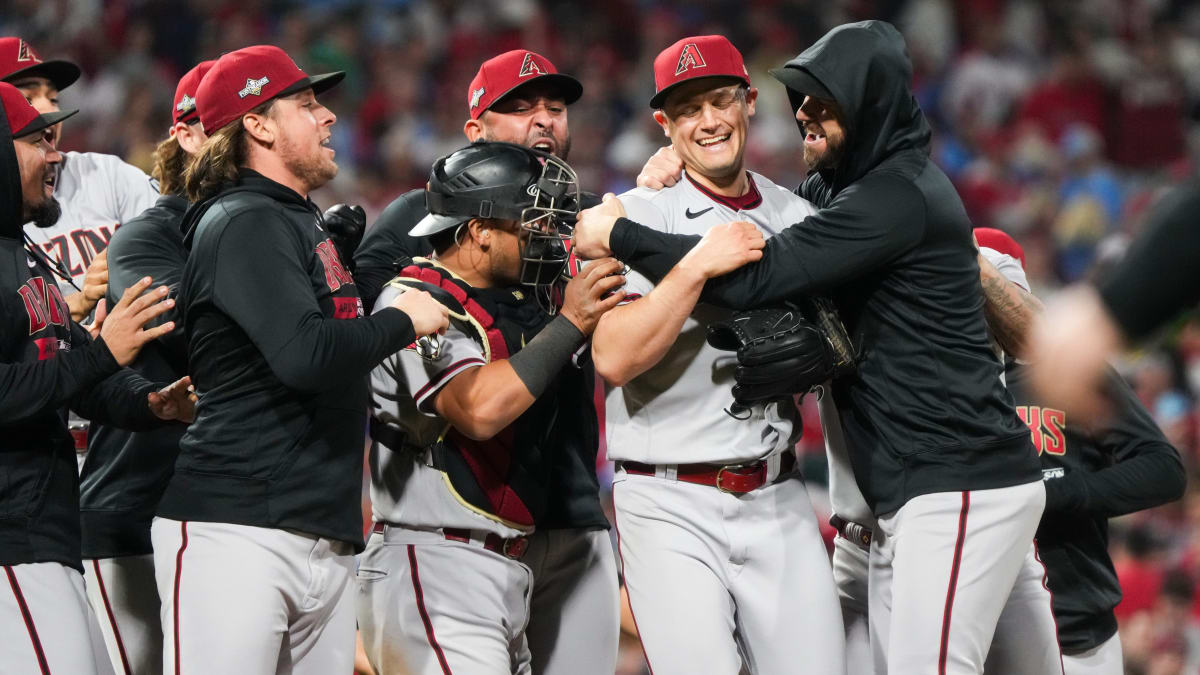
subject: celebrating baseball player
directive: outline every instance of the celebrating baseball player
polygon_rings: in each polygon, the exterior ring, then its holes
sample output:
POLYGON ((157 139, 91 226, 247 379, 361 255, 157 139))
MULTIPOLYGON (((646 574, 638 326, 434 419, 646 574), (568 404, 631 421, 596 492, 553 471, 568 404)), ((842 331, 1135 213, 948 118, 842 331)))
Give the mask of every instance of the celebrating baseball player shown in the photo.
POLYGON ((85 595, 80 552, 78 483, 74 447, 62 410, 69 405, 95 419, 130 429, 151 429, 162 425, 162 420, 190 420, 192 410, 185 377, 163 392, 131 370, 124 369, 147 343, 174 328, 171 322, 143 330, 142 326, 172 307, 164 286, 144 294, 152 281, 146 277, 133 284, 114 307, 95 341, 72 319, 55 279, 54 266, 41 249, 23 241, 22 223, 51 226, 60 212, 52 190, 55 164, 62 158, 49 141, 48 129, 74 112, 41 114, 9 83, 0 83, 0 164, 4 167, 0 198, 0 281, 5 290, 0 305, 3 339, 0 343, 0 429, 6 444, 0 460, 5 489, 0 490, 0 561, 4 574, 0 596, 0 663, 6 673, 113 673, 85 595))
POLYGON ((191 369, 199 398, 196 423, 189 427, 151 528, 164 638, 165 672, 350 673, 354 657, 353 553, 363 548, 359 499, 367 403, 366 374, 387 355, 446 326, 446 310, 423 292, 404 293, 371 317, 363 318, 361 302, 308 194, 333 178, 338 168, 328 138, 336 117, 315 98, 342 79, 341 72, 309 77, 277 46, 251 46, 221 56, 201 81, 196 97, 201 124, 209 137, 184 174, 191 207, 183 219, 188 257, 179 291, 191 369))
MULTIPOLYGON (((614 497, 625 581, 647 660, 656 673, 737 672, 744 662, 750 673, 843 673, 842 626, 828 560, 804 483, 796 471, 793 447, 801 429, 792 395, 729 411, 736 359, 706 343, 706 330, 732 313, 697 301, 706 281, 744 262, 704 241, 656 284, 639 273, 628 274, 628 302, 601 318, 592 346, 598 371, 612 386, 606 402, 609 457, 619 462, 614 497)), ((743 152, 756 98, 738 50, 722 36, 684 37, 655 58, 654 117, 683 159, 685 180, 659 192, 639 188, 618 198, 627 216, 662 232, 700 233, 734 218, 749 221, 769 236, 817 211, 810 203, 743 167, 743 152)))
MULTIPOLYGON (((80 476, 82 549, 89 601, 96 612, 115 672, 128 674, 162 672, 162 636, 150 533, 151 522, 160 497, 173 468, 184 428, 172 427, 135 434, 94 421, 88 435, 88 457, 80 476)), ((180 225, 188 204, 183 194, 183 168, 206 140, 195 105, 196 89, 214 61, 204 61, 179 80, 172 106, 170 135, 157 147, 154 174, 163 193, 154 206, 126 223, 112 235, 107 251, 108 281, 106 300, 109 306, 142 276, 151 276, 176 296, 186 257, 180 225)), ((131 366, 151 381, 172 381, 187 374, 187 347, 180 322, 172 332, 143 349, 131 366)), ((177 319, 174 309, 157 318, 158 322, 177 319)))
MULTIPOLYGON (((616 667, 618 632, 618 599, 616 562, 608 532, 609 524, 601 505, 595 468, 598 444, 568 443, 575 452, 554 453, 548 512, 530 537, 525 562, 535 574, 527 634, 534 672, 550 675, 609 675, 616 667)), ((547 152, 565 161, 571 145, 567 107, 581 97, 582 87, 576 79, 560 73, 544 56, 527 50, 511 50, 484 62, 465 93, 468 117, 463 129, 467 139, 510 142, 547 152)), ((431 255, 433 250, 428 241, 408 234, 427 213, 424 189, 402 195, 387 207, 365 237, 356 254, 355 279, 366 302, 374 299, 383 285, 395 275, 397 259, 431 255)), ((597 426, 590 402, 581 413, 593 417, 581 423, 592 429, 597 426)), ((592 194, 581 192, 581 209, 599 202, 592 194)), ((582 428, 567 430, 573 436, 582 428)))
POLYGON ((594 386, 585 345, 600 316, 622 299, 620 265, 612 260, 598 262, 564 286, 561 312, 553 317, 538 301, 538 288, 557 283, 567 263, 565 219, 573 217, 578 207, 578 184, 574 172, 559 158, 512 143, 476 143, 435 162, 426 196, 431 213, 412 229, 413 236, 428 237, 435 249, 434 259, 410 261, 380 296, 379 307, 409 287, 426 288, 450 308, 451 327, 438 343, 419 344, 390 356, 371 376, 376 409, 373 415, 372 500, 376 523, 360 568, 361 595, 359 621, 367 653, 375 669, 389 673, 406 666, 414 673, 530 673, 530 654, 525 634, 534 579, 528 564, 528 535, 557 508, 550 491, 555 456, 597 443, 595 425, 582 424, 594 386))
MULTIPOLYGON (((805 137, 805 157, 813 171, 799 190, 821 210, 769 239, 759 262, 707 283, 700 299, 741 309, 784 300, 817 290, 830 292, 853 337, 860 356, 855 374, 833 381, 832 392, 849 445, 856 480, 877 519, 870 555, 871 635, 877 667, 891 673, 980 672, 999 616, 1021 570, 1033 555, 1032 540, 1045 499, 1036 453, 1000 379, 1001 367, 989 346, 969 222, 951 183, 929 159, 930 129, 910 90, 911 70, 901 35, 887 23, 871 21, 837 27, 773 75, 786 85, 805 137)), ((600 209, 581 216, 575 241, 582 256, 612 253, 639 270, 661 278, 698 238, 659 232, 600 209)), ((793 375, 770 363, 743 363, 737 380, 756 385, 793 375)), ((709 230, 708 239, 742 241, 750 251, 761 235, 749 225, 734 223, 709 230)))

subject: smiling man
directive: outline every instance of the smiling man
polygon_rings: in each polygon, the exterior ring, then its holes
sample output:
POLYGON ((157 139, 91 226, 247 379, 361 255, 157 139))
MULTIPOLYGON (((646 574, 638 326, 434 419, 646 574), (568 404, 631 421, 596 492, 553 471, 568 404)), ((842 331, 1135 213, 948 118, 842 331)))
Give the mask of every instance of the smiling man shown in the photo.
MULTIPOLYGON (((593 338, 593 356, 599 373, 613 386, 606 400, 609 457, 618 462, 614 499, 626 585, 646 656, 655 673, 739 672, 743 665, 752 673, 844 673, 841 621, 831 570, 804 483, 797 470, 793 448, 802 428, 792 396, 757 404, 736 416, 729 412, 736 358, 705 343, 707 325, 730 318, 731 312, 698 301, 706 280, 739 266, 715 247, 702 243, 656 284, 636 271, 627 274, 627 303, 602 316, 593 338)), ((684 163, 684 180, 658 192, 640 188, 620 196, 619 203, 632 219, 662 232, 698 234, 729 220, 750 221, 767 237, 817 211, 810 203, 743 166, 746 137, 757 99, 737 49, 722 35, 684 38, 657 55, 654 66, 657 92, 650 102, 654 116, 684 163)))

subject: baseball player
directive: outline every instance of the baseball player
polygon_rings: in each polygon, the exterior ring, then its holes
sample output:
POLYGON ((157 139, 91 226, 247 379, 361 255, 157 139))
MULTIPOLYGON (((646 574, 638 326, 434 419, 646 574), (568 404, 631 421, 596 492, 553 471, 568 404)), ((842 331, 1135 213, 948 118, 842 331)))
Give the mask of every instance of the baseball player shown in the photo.
MULTIPOLYGON (((877 520, 870 551, 870 623, 876 665, 892 673, 980 673, 1001 610, 1033 552, 1032 541, 1045 500, 1036 453, 999 377, 1002 368, 989 347, 970 226, 953 186, 929 159, 930 129, 910 91, 911 69, 901 35, 887 23, 870 21, 839 26, 773 75, 787 86, 805 139, 805 157, 813 171, 799 190, 821 210, 769 239, 759 261, 707 285, 700 298, 725 306, 743 308, 776 302, 816 290, 830 292, 861 353, 856 374, 832 382, 832 396, 841 416, 856 480, 877 520)), ((698 238, 657 232, 600 207, 582 215, 574 239, 581 256, 613 253, 639 271, 660 277, 698 238)), ((745 224, 733 223, 709 230, 709 242, 755 244, 762 234, 745 224)))
MULTIPOLYGON (((616 561, 608 531, 608 521, 602 509, 595 470, 597 445, 572 445, 580 452, 556 454, 548 517, 529 538, 529 552, 523 560, 534 572, 531 619, 526 631, 535 672, 550 675, 609 675, 616 668, 619 616, 616 561)), ((529 50, 514 50, 484 61, 466 92, 468 118, 463 127, 467 139, 511 142, 544 151, 566 161, 571 143, 567 107, 581 97, 582 87, 573 77, 559 73, 551 61, 529 50)), ((356 254, 355 278, 366 302, 374 300, 382 286, 395 275, 394 262, 399 258, 430 255, 429 243, 408 233, 427 213, 423 189, 404 194, 387 207, 365 237, 356 254)), ((599 202, 592 194, 581 193, 581 208, 599 202)))
POLYGON ((351 585, 355 552, 362 549, 360 501, 367 400, 365 375, 388 354, 446 325, 445 309, 423 293, 405 294, 370 318, 362 318, 361 302, 308 194, 334 177, 338 168, 327 142, 335 116, 315 98, 342 79, 342 73, 307 76, 281 48, 262 45, 223 54, 202 80, 195 96, 202 125, 209 137, 184 176, 191 207, 183 222, 188 256, 179 290, 189 361, 198 395, 197 420, 183 437, 175 466, 150 529, 164 638, 164 672, 350 673, 355 645, 351 585))
MULTIPOLYGON (((84 571, 89 600, 99 619, 114 671, 125 674, 162 672, 162 635, 159 617, 160 604, 155 583, 150 528, 157 502, 172 471, 184 429, 180 426, 136 434, 94 422, 88 435, 88 460, 81 473, 80 498, 84 571)), ((195 106, 196 89, 214 61, 204 61, 179 80, 172 107, 170 135, 157 147, 154 174, 163 192, 156 204, 115 231, 107 249, 109 275, 106 300, 109 306, 140 278, 149 275, 177 294, 186 256, 180 227, 188 203, 183 194, 183 168, 206 140, 195 106)), ((187 374, 187 348, 180 327, 143 349, 131 366, 151 381, 173 381, 187 374)), ((175 320, 173 311, 158 320, 175 320)))
POLYGON ((126 366, 146 343, 171 330, 171 322, 142 331, 142 326, 171 307, 164 286, 142 295, 152 281, 143 277, 114 306, 95 341, 71 318, 46 254, 23 240, 22 223, 51 226, 59 211, 51 189, 54 165, 62 159, 48 140, 47 129, 74 113, 39 114, 16 87, 0 82, 0 165, 4 166, 0 200, 0 284, 4 290, 0 306, 0 321, 4 327, 0 346, 0 430, 6 443, 0 461, 4 487, 0 492, 0 627, 5 637, 0 643, 0 668, 10 673, 113 673, 85 596, 80 553, 78 485, 73 446, 63 409, 69 405, 94 418, 135 430, 160 427, 163 419, 191 419, 185 378, 162 393, 126 366))
POLYGON ((623 298, 619 263, 600 261, 564 286, 562 311, 554 317, 537 301, 538 289, 557 282, 567 263, 565 220, 578 209, 578 182, 572 170, 559 159, 512 143, 476 143, 435 162, 426 198, 431 212, 410 232, 429 239, 435 249, 434 259, 409 261, 381 295, 377 306, 385 307, 397 293, 411 286, 426 288, 450 308, 452 325, 432 352, 421 345, 395 353, 371 374, 373 394, 372 502, 376 524, 360 566, 359 623, 370 662, 381 673, 406 666, 414 673, 530 673, 530 657, 525 631, 531 615, 534 572, 522 561, 532 553, 527 536, 548 519, 561 518, 550 488, 556 456, 597 444, 595 421, 584 424, 594 386, 585 346, 598 318, 623 298))
MULTIPOLYGON (((793 398, 754 405, 742 415, 729 411, 734 359, 705 343, 705 326, 732 313, 697 301, 706 280, 732 268, 718 255, 721 266, 704 267, 695 259, 707 256, 703 242, 656 284, 639 273, 628 274, 629 302, 602 317, 592 344, 597 370, 611 386, 606 402, 609 457, 619 462, 614 497, 624 578, 647 659, 655 673, 738 672, 743 663, 751 673, 844 673, 841 622, 827 557, 803 481, 795 469, 794 445, 801 429, 793 398)), ((662 232, 699 233, 734 218, 751 222, 767 236, 816 212, 812 204, 743 167, 743 152, 756 98, 738 50, 723 36, 685 37, 661 52, 654 61, 656 92, 650 102, 654 116, 683 159, 686 179, 659 192, 638 188, 618 198, 628 216, 662 232)))
MULTIPOLYGON (((116 229, 156 203, 159 187, 146 174, 115 156, 96 153, 64 152, 57 171, 54 190, 63 214, 53 227, 42 228, 26 225, 25 233, 59 263, 59 268, 70 280, 59 280, 75 320, 83 320, 104 294, 104 261, 97 263, 89 279, 89 268, 106 247, 116 229)), ((82 72, 76 64, 61 60, 42 61, 29 43, 18 37, 2 37, 0 41, 0 80, 11 83, 23 92, 38 111, 45 113, 58 112, 58 94, 77 80, 82 72)), ((51 128, 50 142, 56 146, 61 136, 61 124, 51 128)))

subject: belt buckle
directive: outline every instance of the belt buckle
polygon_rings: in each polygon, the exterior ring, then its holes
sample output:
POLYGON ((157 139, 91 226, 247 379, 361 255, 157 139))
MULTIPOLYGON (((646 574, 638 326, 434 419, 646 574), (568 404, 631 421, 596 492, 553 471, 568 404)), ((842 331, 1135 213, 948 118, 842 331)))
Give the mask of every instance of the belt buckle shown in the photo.
POLYGON ((715 484, 718 490, 724 493, 736 495, 746 494, 747 491, 724 487, 723 478, 726 471, 731 471, 747 467, 740 465, 726 465, 717 470, 715 484))
POLYGON ((502 547, 502 552, 504 556, 514 560, 519 560, 526 552, 528 545, 528 538, 524 536, 505 540, 502 547))

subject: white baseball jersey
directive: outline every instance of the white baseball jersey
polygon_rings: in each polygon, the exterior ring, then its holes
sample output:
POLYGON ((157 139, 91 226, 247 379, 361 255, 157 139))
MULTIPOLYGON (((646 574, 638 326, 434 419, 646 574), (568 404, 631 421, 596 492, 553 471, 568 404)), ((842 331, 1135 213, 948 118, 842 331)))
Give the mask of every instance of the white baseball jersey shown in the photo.
MULTIPOLYGON (((443 472, 429 465, 429 457, 417 453, 438 440, 448 427, 448 422, 434 413, 433 400, 436 394, 457 375, 488 363, 479 344, 452 321, 441 341, 441 356, 436 360, 425 359, 411 349, 402 350, 390 356, 372 371, 370 378, 374 408, 372 415, 379 421, 403 430, 408 448, 390 448, 382 443, 374 443, 371 456, 371 495, 374 520, 419 528, 456 528, 484 530, 509 538, 529 533, 513 524, 507 524, 469 504, 458 495, 443 472)), ((386 285, 376 304, 376 308, 387 307, 402 290, 386 285)))
MULTIPOLYGON (((24 231, 53 258, 60 261, 78 287, 82 288, 88 265, 95 256, 106 248, 113 233, 118 227, 154 205, 160 195, 157 182, 135 167, 112 155, 96 153, 65 152, 60 166, 54 192, 62 210, 59 220, 52 227, 40 228, 32 224, 25 224, 24 231)), ((77 290, 63 281, 59 282, 65 295, 77 290)))
MULTIPOLYGON (((791 449, 800 434, 799 414, 791 401, 754 405, 748 419, 736 419, 725 411, 733 402, 731 393, 736 365, 736 354, 715 349, 706 343, 706 325, 730 317, 733 312, 700 302, 682 327, 679 337, 660 362, 625 385, 608 391, 606 402, 606 428, 609 459, 661 464, 704 462, 723 463, 751 461, 791 449)), ((737 220, 752 222, 768 237, 816 212, 814 205, 756 173, 749 172, 751 190, 744 198, 730 199, 711 194, 686 177, 672 187, 657 191, 639 188, 619 196, 630 219, 660 231, 683 234, 702 234, 715 225, 737 220)), ((651 292, 655 284, 632 269, 626 276, 625 291, 634 299, 651 292)))

